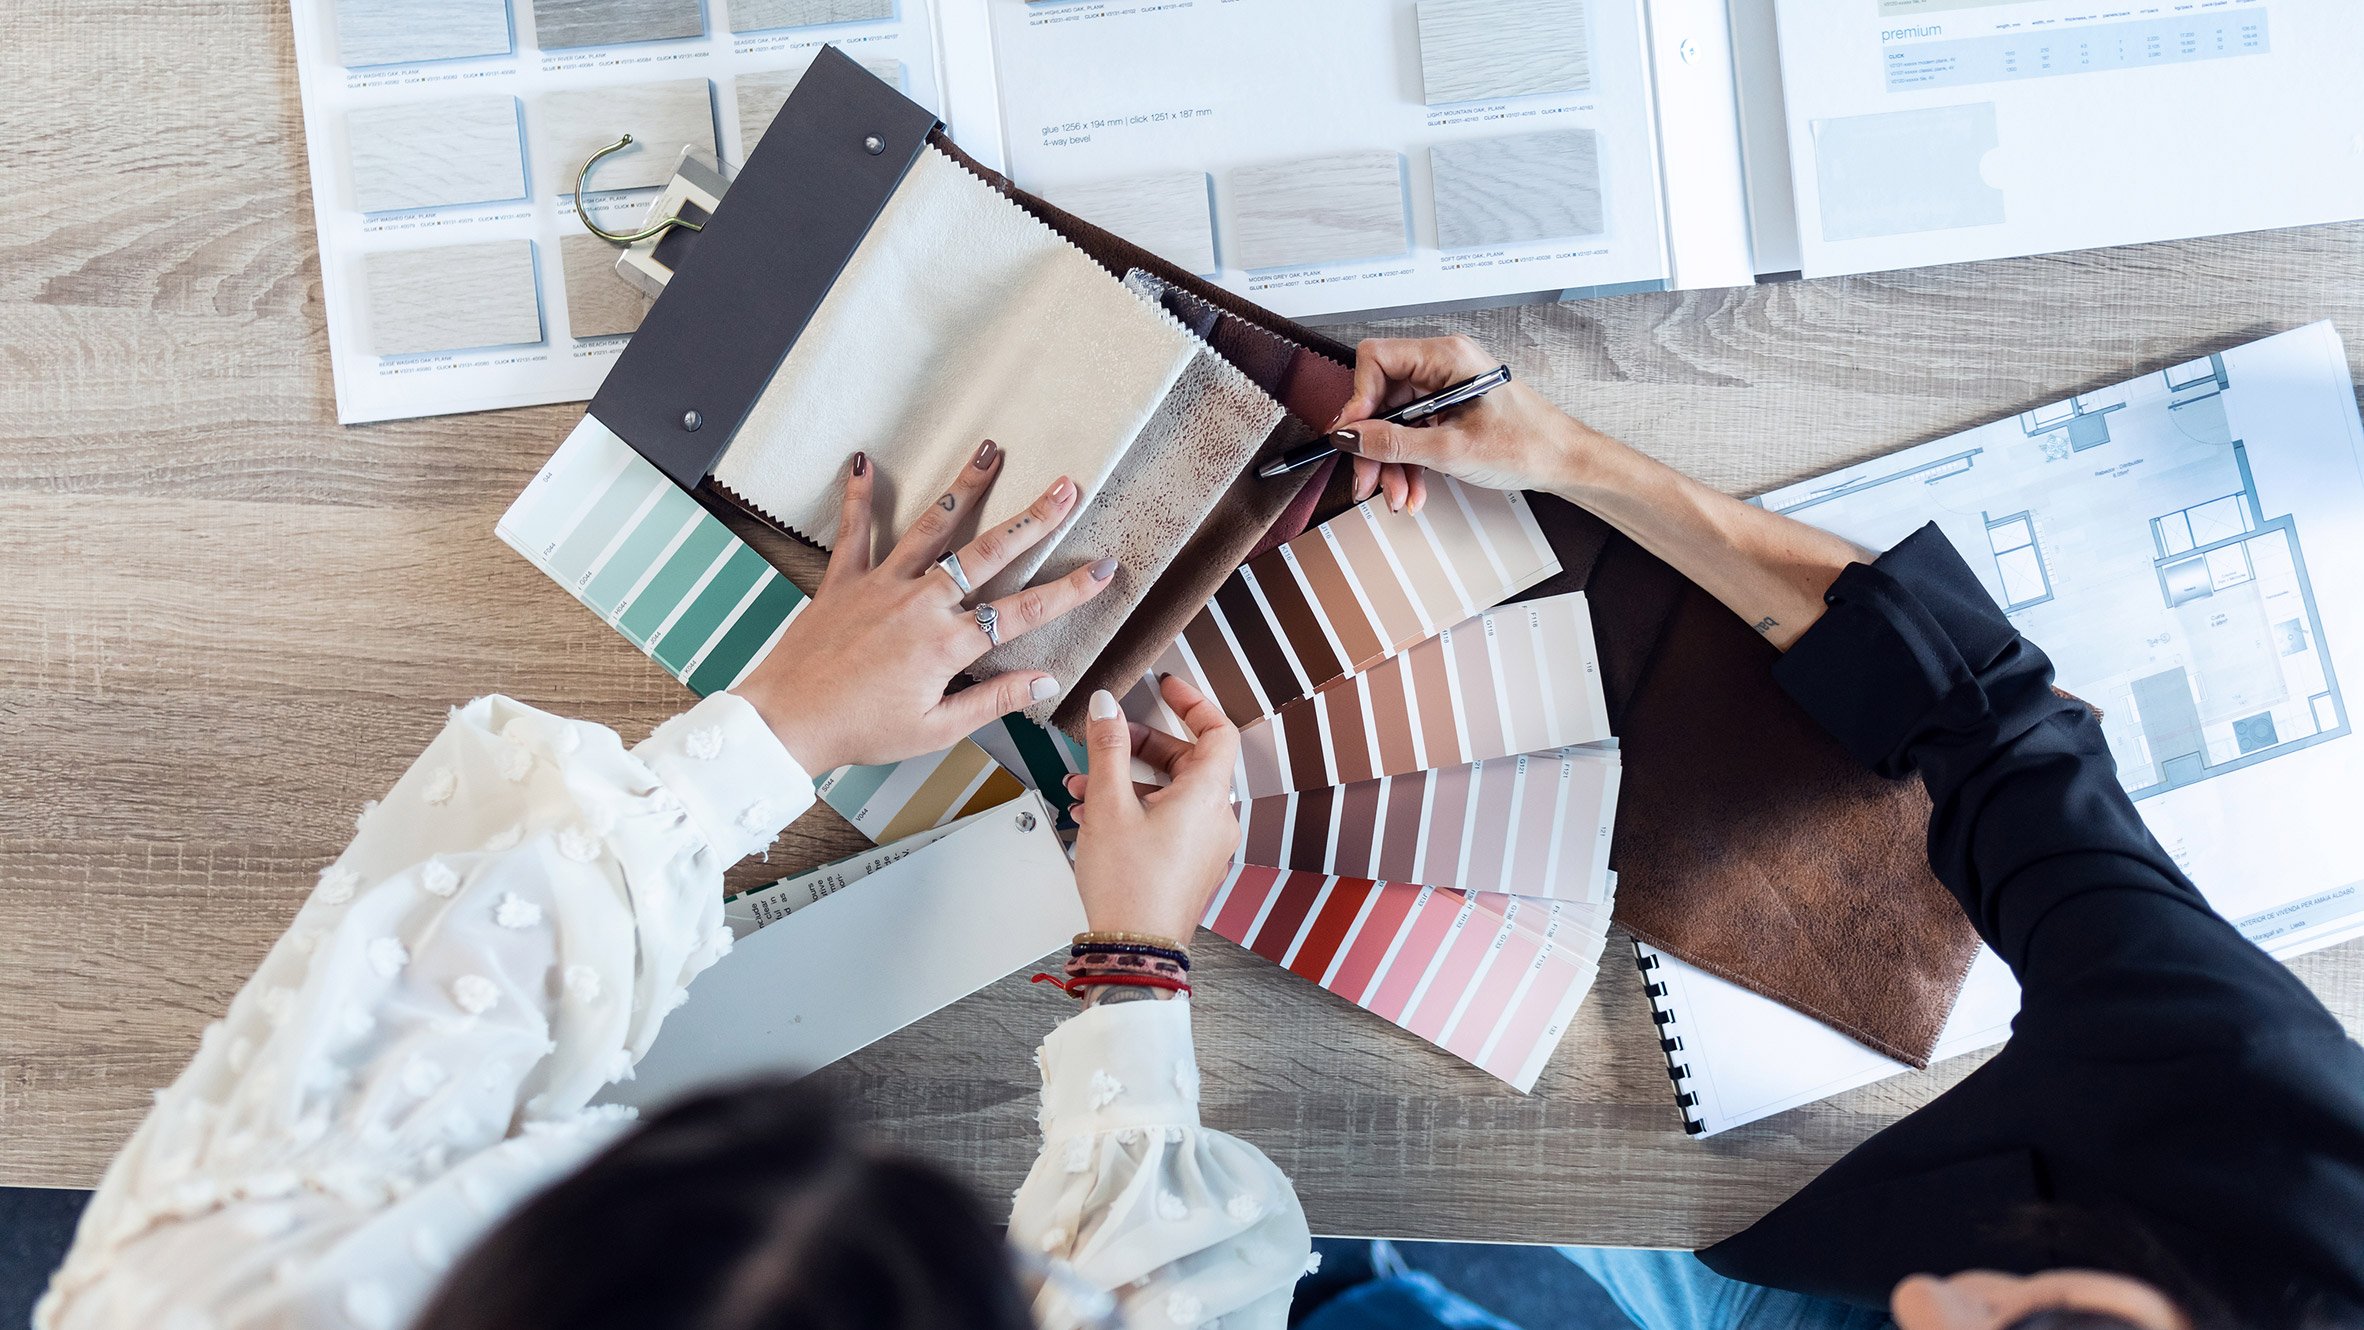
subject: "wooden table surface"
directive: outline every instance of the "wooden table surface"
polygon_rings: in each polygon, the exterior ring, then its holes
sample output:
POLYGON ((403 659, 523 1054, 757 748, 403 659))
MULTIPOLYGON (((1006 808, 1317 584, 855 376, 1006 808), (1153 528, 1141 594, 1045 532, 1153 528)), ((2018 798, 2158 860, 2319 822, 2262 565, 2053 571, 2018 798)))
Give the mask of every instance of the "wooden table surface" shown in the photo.
MULTIPOLYGON (((681 688, 492 537, 493 520, 580 413, 564 406, 344 429, 335 423, 288 14, 283 0, 15 0, 0 23, 0 193, 11 218, 0 238, 0 1183, 89 1186, 351 834, 354 812, 391 782, 461 700, 496 691, 639 735, 689 700, 681 688)), ((1397 322, 1388 331, 1462 330, 1490 344, 1567 407, 1734 492, 1750 492, 2324 316, 2364 352, 2364 226, 2344 226, 1736 291, 1657 295, 1397 322)), ((1248 1134, 1296 1179, 1317 1232, 1665 1245, 1710 1241, 1752 1219, 1850 1147, 1964 1075, 1968 1061, 1884 1083, 1702 1143, 1683 1136, 1635 977, 1612 964, 1530 1098, 1210 936, 1199 1025, 1210 1121, 1248 1134)), ((1061 1007, 1008 980, 826 1073, 881 1130, 1006 1192, 1033 1154, 1031 1048, 1061 1007)), ((2295 967, 2355 1029, 2364 1019, 2364 945, 2306 957, 2295 967)), ((772 867, 795 868, 859 844, 822 808, 795 826, 772 867)))

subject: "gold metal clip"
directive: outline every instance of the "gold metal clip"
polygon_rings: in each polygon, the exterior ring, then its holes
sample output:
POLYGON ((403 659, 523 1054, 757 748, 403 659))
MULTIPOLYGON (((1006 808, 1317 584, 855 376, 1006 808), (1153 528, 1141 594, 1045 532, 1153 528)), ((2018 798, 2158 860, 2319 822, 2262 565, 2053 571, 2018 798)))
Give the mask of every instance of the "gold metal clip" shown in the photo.
POLYGON ((637 231, 626 233, 610 232, 594 222, 585 208, 584 201, 589 174, 598 161, 633 144, 635 139, 627 132, 615 142, 594 153, 583 164, 579 172, 574 197, 574 207, 582 223, 591 234, 615 246, 627 248, 634 244, 657 237, 676 227, 695 232, 702 231, 702 224, 676 216, 663 218, 637 231))

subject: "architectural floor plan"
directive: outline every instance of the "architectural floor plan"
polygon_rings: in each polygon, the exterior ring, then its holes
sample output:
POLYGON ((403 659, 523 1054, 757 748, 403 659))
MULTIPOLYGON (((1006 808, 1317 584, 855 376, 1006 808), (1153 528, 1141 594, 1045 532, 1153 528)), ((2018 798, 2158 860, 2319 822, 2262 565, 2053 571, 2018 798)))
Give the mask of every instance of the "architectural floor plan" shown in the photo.
POLYGON ((2260 942, 2285 952, 2364 928, 2364 839, 2321 832, 2346 823, 2364 792, 2364 737, 2354 733, 2354 691, 2364 679, 2364 485, 2355 392, 2338 334, 2321 323, 2070 398, 1764 496, 1759 502, 1878 550, 1935 521, 2020 630, 2054 660, 2059 685, 2096 705, 2120 778, 2158 837, 2220 909, 2260 942))
POLYGON ((2137 800, 2225 773, 2349 732, 2349 720, 2309 581, 2302 530, 2290 514, 2268 511, 2258 493, 2247 446, 2230 425, 2226 400, 2241 390, 2220 355, 2036 410, 1962 437, 1944 454, 1768 497, 1767 506, 1830 526, 1904 531, 1930 519, 1939 522, 2019 628, 2053 657, 2064 685, 2097 705, 2124 784, 2137 800))

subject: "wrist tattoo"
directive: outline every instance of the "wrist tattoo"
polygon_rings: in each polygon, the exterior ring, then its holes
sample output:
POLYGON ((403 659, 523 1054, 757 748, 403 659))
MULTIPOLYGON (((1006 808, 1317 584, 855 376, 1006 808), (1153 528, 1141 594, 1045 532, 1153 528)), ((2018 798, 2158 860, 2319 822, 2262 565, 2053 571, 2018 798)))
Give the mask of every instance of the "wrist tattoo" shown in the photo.
POLYGON ((1760 635, 1769 635, 1770 631, 1779 626, 1778 621, 1770 615, 1761 618, 1751 626, 1760 635))

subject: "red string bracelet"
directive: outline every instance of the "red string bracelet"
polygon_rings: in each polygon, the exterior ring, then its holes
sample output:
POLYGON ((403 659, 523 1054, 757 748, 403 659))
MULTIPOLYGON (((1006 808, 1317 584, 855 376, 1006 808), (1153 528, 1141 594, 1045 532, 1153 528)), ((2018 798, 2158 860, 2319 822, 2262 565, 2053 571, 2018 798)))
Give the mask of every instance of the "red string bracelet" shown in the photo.
POLYGON ((1157 975, 1136 973, 1084 975, 1073 979, 1062 979, 1046 973, 1035 973, 1029 981, 1033 983, 1048 983, 1070 996, 1080 1000, 1083 989, 1094 986, 1124 986, 1157 988, 1189 995, 1193 992, 1191 984, 1157 975))

